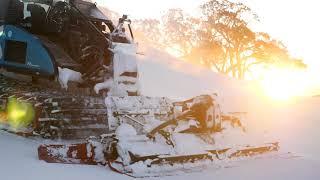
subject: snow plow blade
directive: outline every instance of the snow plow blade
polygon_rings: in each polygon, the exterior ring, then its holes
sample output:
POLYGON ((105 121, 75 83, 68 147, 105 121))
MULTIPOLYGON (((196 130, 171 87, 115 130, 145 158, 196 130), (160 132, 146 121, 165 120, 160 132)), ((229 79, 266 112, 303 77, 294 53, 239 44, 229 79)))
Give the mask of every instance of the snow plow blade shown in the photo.
POLYGON ((136 178, 155 177, 170 176, 175 175, 179 175, 179 173, 190 173, 200 171, 214 165, 220 161, 223 162, 228 162, 234 160, 246 158, 250 158, 256 156, 278 151, 280 147, 278 143, 269 143, 259 146, 248 146, 236 148, 230 148, 215 150, 208 150, 207 153, 186 155, 177 155, 173 156, 165 155, 143 156, 139 157, 129 152, 131 160, 129 165, 125 165, 123 161, 113 161, 108 163, 110 169, 121 174, 136 178))
MULTIPOLYGON (((190 155, 172 156, 159 155, 147 156, 140 157, 129 152, 132 164, 142 161, 151 160, 151 164, 163 164, 161 163, 170 164, 179 163, 194 162, 200 160, 221 160, 221 155, 228 158, 243 157, 248 157, 262 154, 270 152, 279 150, 279 143, 272 143, 257 147, 252 147, 248 146, 238 150, 233 150, 229 148, 217 150, 208 150, 207 153, 190 155), (229 152, 233 151, 229 155, 225 156, 229 152)), ((43 145, 39 146, 38 150, 38 154, 39 160, 43 160, 49 163, 79 164, 96 165, 100 163, 96 161, 94 147, 91 143, 83 143, 82 144, 62 145, 43 145)), ((106 159, 106 161, 111 161, 111 159, 106 159)))
POLYGON ((82 143, 84 144, 61 145, 43 145, 39 146, 38 151, 38 156, 39 160, 43 160, 47 162, 48 163, 54 163, 75 164, 79 164, 96 165, 97 163, 94 158, 95 156, 93 149, 91 145, 86 143, 82 143))
POLYGON ((234 150, 231 148, 222 149, 218 150, 208 150, 207 153, 190 155, 174 156, 162 156, 158 155, 154 156, 147 156, 141 157, 133 155, 135 154, 130 153, 131 160, 131 164, 133 164, 142 161, 151 160, 150 164, 166 164, 185 163, 189 162, 193 163, 200 160, 222 160, 221 156, 224 156, 226 158, 247 157, 249 157, 266 153, 279 150, 279 143, 272 143, 257 147, 252 147, 248 146, 238 150, 234 150), (228 155, 227 155, 229 152, 233 152, 228 155))
MULTIPOLYGON (((167 173, 162 171, 163 175, 155 174, 144 174, 139 175, 132 172, 121 162, 115 161, 114 157, 106 155, 105 149, 98 149, 95 143, 88 142, 86 143, 67 145, 41 145, 38 149, 38 154, 39 160, 43 160, 48 163, 78 164, 91 165, 107 165, 108 163, 110 169, 118 173, 124 174, 133 177, 144 177, 163 176, 167 173), (104 154, 104 158, 99 157, 99 155, 104 154)), ((195 166, 202 161, 208 160, 212 162, 235 158, 246 157, 251 157, 267 153, 274 152, 278 151, 280 147, 278 142, 274 143, 270 143, 259 146, 246 146, 238 149, 228 148, 217 150, 208 150, 207 153, 190 155, 168 156, 163 155, 143 156, 140 157, 135 155, 130 152, 129 153, 131 160, 130 165, 147 162, 149 171, 152 166, 162 166, 169 165, 169 169, 175 165, 178 164, 183 166, 183 164, 194 163, 195 166)), ((104 144, 100 144, 99 146, 104 144)))

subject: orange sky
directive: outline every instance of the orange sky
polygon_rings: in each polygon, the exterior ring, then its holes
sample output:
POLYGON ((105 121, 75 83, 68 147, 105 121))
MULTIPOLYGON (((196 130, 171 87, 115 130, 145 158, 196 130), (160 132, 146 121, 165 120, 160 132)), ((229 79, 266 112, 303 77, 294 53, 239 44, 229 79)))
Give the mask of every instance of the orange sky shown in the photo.
MULTIPOLYGON (((317 52, 320 51, 320 45, 317 44, 320 42, 320 27, 319 23, 320 13, 320 1, 314 0, 306 0, 302 1, 294 0, 270 0, 266 1, 262 0, 241 0, 248 4, 260 17, 261 23, 257 25, 258 29, 262 31, 266 31, 275 37, 285 42, 293 55, 304 58, 306 62, 318 70, 320 67, 320 57, 317 52)), ((134 0, 93 0, 114 10, 122 14, 124 13, 128 14, 133 18, 145 18, 150 17, 155 18, 159 18, 167 8, 182 8, 194 14, 198 5, 206 0, 134 0)))

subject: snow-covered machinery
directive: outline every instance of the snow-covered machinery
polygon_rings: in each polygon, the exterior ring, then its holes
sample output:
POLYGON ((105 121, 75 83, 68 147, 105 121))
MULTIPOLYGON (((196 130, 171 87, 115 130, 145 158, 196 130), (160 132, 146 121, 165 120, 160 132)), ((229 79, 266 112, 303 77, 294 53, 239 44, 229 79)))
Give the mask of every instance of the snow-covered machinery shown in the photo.
POLYGON ((96 137, 89 137, 85 143, 67 145, 63 144, 59 145, 41 145, 38 149, 39 159, 51 163, 76 163, 74 164, 108 165, 114 171, 134 177, 161 176, 175 173, 178 171, 192 171, 197 167, 219 160, 258 155, 279 150, 279 144, 275 142, 273 143, 253 144, 244 137, 245 131, 242 125, 239 117, 222 113, 218 102, 215 95, 202 95, 186 101, 178 102, 173 102, 166 98, 132 97, 108 97, 106 101, 108 112, 109 128, 115 132, 96 137))
POLYGON ((175 102, 166 98, 145 97, 140 95, 138 87, 138 74, 136 58, 136 50, 130 25, 131 21, 125 16, 119 19, 119 23, 117 27, 97 8, 96 4, 83 0, 0 0, 0 128, 26 136, 38 135, 43 137, 79 140, 80 144, 43 145, 38 148, 39 159, 49 162, 93 164, 109 165, 111 169, 132 176, 155 176, 175 167, 179 168, 190 163, 195 164, 201 161, 212 161, 219 159, 254 155, 278 150, 278 143, 254 145, 245 138, 241 138, 244 133, 240 118, 236 116, 222 113, 216 95, 203 95, 185 101, 175 102), (237 137, 237 141, 227 141, 226 136, 237 137))
POLYGON ((106 108, 102 96, 109 94, 136 96, 139 92, 137 84, 138 76, 136 57, 136 45, 133 41, 133 36, 130 25, 131 21, 125 15, 120 19, 117 26, 101 12, 94 3, 84 0, 0 0, 0 114, 2 114, 0 121, 0 128, 26 135, 39 134, 44 137, 73 139, 86 137, 90 135, 99 135, 108 132, 106 108))

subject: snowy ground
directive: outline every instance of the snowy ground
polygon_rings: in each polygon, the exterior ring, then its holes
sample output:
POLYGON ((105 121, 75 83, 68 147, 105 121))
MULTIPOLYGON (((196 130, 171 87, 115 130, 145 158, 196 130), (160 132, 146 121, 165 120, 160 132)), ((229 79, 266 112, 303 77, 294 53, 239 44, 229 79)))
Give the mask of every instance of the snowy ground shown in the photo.
MULTIPOLYGON (((284 148, 283 152, 290 147, 291 152, 303 157, 291 158, 267 157, 243 161, 235 163, 228 163, 211 167, 201 172, 158 178, 153 179, 182 180, 199 178, 202 179, 253 179, 260 179, 264 180, 275 179, 318 179, 320 176, 319 167, 320 169, 320 159, 318 156, 320 142, 315 138, 320 137, 315 134, 318 128, 319 123, 315 124, 311 124, 303 126, 296 132, 292 133, 297 135, 288 138, 281 142, 284 148)), ((97 180, 114 179, 120 180, 123 179, 128 179, 128 177, 123 175, 118 174, 111 171, 105 167, 77 165, 48 164, 37 159, 37 148, 39 142, 22 138, 5 132, 0 132, 0 173, 1 179, 22 179, 38 180, 76 179, 82 180, 93 179, 97 180)), ((299 117, 307 123, 308 114, 299 117)), ((316 103, 320 106, 320 98, 316 103)))
MULTIPOLYGON (((200 172, 151 179, 181 180, 202 179, 260 179, 264 180, 275 179, 319 179, 320 175, 320 157, 317 152, 320 152, 320 132, 318 131, 320 124, 320 113, 317 108, 320 107, 320 98, 306 98, 297 100, 293 102, 274 105, 274 103, 257 98, 257 94, 250 89, 250 85, 246 82, 239 82, 211 72, 201 68, 197 68, 162 54, 154 50, 148 50, 146 56, 142 57, 139 63, 142 90, 143 94, 153 96, 167 96, 173 98, 181 99, 215 91, 219 93, 223 98, 223 103, 225 111, 243 111, 248 112, 246 124, 248 127, 249 132, 257 131, 262 132, 267 137, 271 136, 280 141, 281 149, 281 153, 290 152, 300 157, 291 158, 280 157, 268 157, 264 156, 261 158, 246 160, 238 162, 218 164, 200 172)), ((20 179, 33 180, 51 180, 70 179, 84 180, 91 179, 98 180, 115 179, 119 180, 124 179, 128 179, 128 177, 113 172, 105 167, 77 165, 48 164, 37 159, 37 148, 40 142, 39 141, 27 139, 0 131, 0 179, 9 180, 16 180, 20 179)))

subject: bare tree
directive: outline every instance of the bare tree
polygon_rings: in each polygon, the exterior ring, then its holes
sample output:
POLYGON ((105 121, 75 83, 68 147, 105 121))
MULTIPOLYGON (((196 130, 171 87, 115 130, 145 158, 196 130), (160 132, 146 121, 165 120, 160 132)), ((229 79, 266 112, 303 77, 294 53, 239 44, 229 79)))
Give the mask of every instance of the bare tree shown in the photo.
POLYGON ((254 66, 264 64, 262 65, 270 64, 268 65, 281 64, 292 65, 294 64, 300 67, 305 67, 302 61, 292 58, 283 43, 272 39, 268 34, 264 33, 255 32, 250 28, 249 23, 258 21, 257 15, 248 7, 242 3, 236 3, 226 0, 211 0, 201 6, 204 17, 204 23, 207 30, 211 34, 206 34, 208 40, 209 39, 215 39, 211 41, 216 45, 218 41, 219 47, 224 53, 224 57, 218 54, 218 57, 226 58, 221 61, 213 60, 213 62, 219 62, 214 64, 217 70, 224 73, 229 74, 236 78, 243 79, 246 73, 254 66))
POLYGON ((136 20, 133 26, 138 40, 150 44, 155 47, 164 50, 168 48, 174 49, 179 51, 183 58, 195 63, 214 69, 218 72, 233 76, 234 78, 245 79, 247 72, 251 71, 255 66, 291 66, 305 68, 306 66, 301 59, 292 58, 284 44, 271 38, 267 33, 254 32, 250 26, 250 22, 258 22, 258 16, 248 7, 242 3, 237 3, 226 0, 211 0, 201 5, 202 14, 201 18, 192 17, 180 9, 171 9, 163 16, 161 20, 152 19, 136 20))
POLYGON ((196 35, 196 23, 197 19, 190 16, 182 10, 180 9, 170 9, 162 18, 163 25, 164 29, 164 33, 165 43, 178 50, 184 55, 190 53, 190 52, 194 45, 196 41, 197 36, 196 35))
POLYGON ((137 40, 139 42, 152 45, 152 46, 160 49, 164 49, 164 47, 163 40, 164 42, 163 36, 164 34, 163 33, 162 26, 160 21, 156 19, 142 19, 138 20, 134 20, 132 25, 135 36, 135 37, 137 40))
POLYGON ((255 41, 255 33, 248 27, 248 22, 253 20, 256 21, 258 17, 252 12, 250 8, 245 5, 241 3, 236 3, 225 0, 211 0, 201 6, 203 12, 204 18, 205 23, 211 34, 216 41, 220 42, 226 55, 223 63, 224 69, 221 70, 225 73, 231 73, 233 77, 236 77, 240 79, 244 78, 246 69, 245 68, 245 64, 251 51, 255 41))

